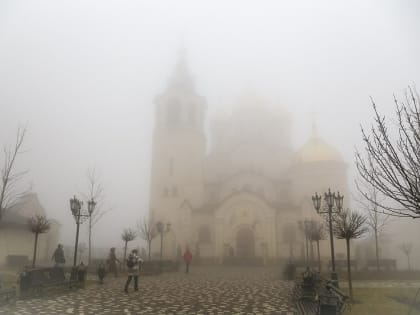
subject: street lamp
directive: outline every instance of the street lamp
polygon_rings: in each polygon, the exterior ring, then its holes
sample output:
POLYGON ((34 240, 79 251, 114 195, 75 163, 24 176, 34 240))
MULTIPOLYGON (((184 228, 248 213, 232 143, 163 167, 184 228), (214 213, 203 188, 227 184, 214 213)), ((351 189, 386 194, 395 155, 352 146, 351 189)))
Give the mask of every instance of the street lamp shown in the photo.
MULTIPOLYGON (((92 199, 88 201, 88 207, 87 211, 82 209, 83 201, 78 200, 74 195, 74 197, 70 199, 70 208, 73 216, 75 220, 77 226, 76 233, 75 247, 74 252, 73 269, 76 269, 77 255, 78 241, 80 224, 82 224, 88 218, 90 218, 95 208, 96 204, 96 202, 92 199)), ((73 274, 72 277, 74 276, 73 274)))
POLYGON ((161 238, 160 253, 160 260, 162 260, 163 252, 163 238, 164 234, 168 233, 170 230, 171 224, 169 223, 166 224, 166 229, 164 223, 160 221, 159 220, 156 224, 156 228, 158 232, 159 233, 161 238))
POLYGON ((332 213, 339 213, 342 209, 344 196, 340 195, 338 191, 336 195, 335 193, 331 193, 330 189, 328 189, 328 193, 324 193, 324 202, 326 203, 328 210, 323 212, 321 209, 321 196, 316 193, 312 198, 313 204, 318 214, 327 214, 328 216, 327 218, 329 226, 330 242, 331 256, 332 268, 331 279, 334 285, 338 288, 338 276, 336 272, 335 260, 334 247, 333 233, 332 220, 332 213), (336 208, 336 211, 333 211, 334 204, 336 208))

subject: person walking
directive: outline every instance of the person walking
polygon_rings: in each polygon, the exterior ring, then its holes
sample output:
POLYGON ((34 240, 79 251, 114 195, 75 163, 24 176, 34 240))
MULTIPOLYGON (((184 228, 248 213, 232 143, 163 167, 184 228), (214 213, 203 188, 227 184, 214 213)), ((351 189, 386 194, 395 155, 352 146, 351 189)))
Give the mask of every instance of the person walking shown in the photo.
POLYGON ((125 284, 124 291, 126 293, 128 293, 128 288, 130 284, 132 279, 134 278, 134 291, 138 291, 138 279, 140 270, 140 266, 143 261, 142 261, 138 255, 138 251, 137 249, 133 249, 130 254, 127 260, 127 270, 128 276, 127 280, 125 284))
POLYGON ((63 245, 59 244, 58 245, 54 252, 52 256, 52 260, 54 261, 54 267, 64 267, 65 262, 65 258, 64 254, 63 245))
POLYGON ((192 260, 192 254, 188 247, 187 247, 185 252, 183 256, 186 267, 186 274, 190 273, 189 272, 189 266, 192 260))
POLYGON ((117 261, 120 265, 120 262, 117 257, 115 251, 115 247, 111 247, 108 259, 108 264, 109 272, 114 274, 115 277, 118 277, 118 274, 117 261))

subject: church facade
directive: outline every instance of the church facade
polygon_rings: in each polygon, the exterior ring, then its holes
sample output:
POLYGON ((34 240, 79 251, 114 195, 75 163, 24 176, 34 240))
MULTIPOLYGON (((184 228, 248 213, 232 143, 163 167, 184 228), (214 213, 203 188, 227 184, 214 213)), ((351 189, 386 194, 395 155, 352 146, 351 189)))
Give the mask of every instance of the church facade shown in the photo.
MULTIPOLYGON (((311 196, 316 192, 322 193, 330 188, 348 196, 346 165, 338 152, 314 133, 300 149, 293 149, 291 141, 291 124, 287 113, 270 109, 263 99, 252 93, 244 94, 239 100, 230 116, 209 122, 209 132, 206 132, 206 99, 197 94, 184 57, 180 58, 164 92, 156 97, 153 142, 150 199, 150 217, 153 222, 170 223, 170 230, 164 235, 163 256, 168 258, 173 257, 187 246, 201 259, 222 262, 230 257, 238 258, 285 259, 304 255, 304 236, 298 225, 305 219, 321 220, 312 206, 311 196)), ((324 242, 321 254, 327 258, 329 254, 328 243, 324 242)), ((157 253, 160 242, 155 241, 151 251, 157 253)), ((337 251, 340 256, 340 245, 337 251)))

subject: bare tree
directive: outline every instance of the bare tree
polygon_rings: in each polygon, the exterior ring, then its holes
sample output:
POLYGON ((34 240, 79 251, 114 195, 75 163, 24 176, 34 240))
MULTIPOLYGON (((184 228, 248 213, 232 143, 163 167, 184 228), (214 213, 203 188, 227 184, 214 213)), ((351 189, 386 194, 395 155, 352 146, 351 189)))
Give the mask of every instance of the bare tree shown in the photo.
MULTIPOLYGON (((136 233, 133 229, 129 228, 128 229, 124 229, 123 234, 122 232, 121 237, 124 242, 124 262, 126 261, 126 257, 128 242, 132 241, 136 238, 137 234, 136 233)), ((125 267, 125 262, 124 265, 125 267)))
POLYGON ((296 242, 296 226, 294 225, 285 225, 283 231, 283 242, 289 245, 289 259, 293 260, 294 258, 294 245, 296 242))
POLYGON ((353 299, 352 278, 351 274, 350 255, 350 240, 359 238, 365 234, 368 230, 366 223, 367 217, 358 213, 354 211, 348 210, 343 210, 335 215, 334 218, 333 230, 335 235, 338 239, 343 239, 346 241, 347 257, 347 270, 348 274, 349 294, 352 301, 353 299))
POLYGON ((420 99, 416 90, 409 87, 404 101, 398 101, 394 96, 394 101, 396 108, 396 116, 397 122, 396 127, 397 135, 394 140, 392 131, 388 130, 386 119, 378 111, 375 103, 372 99, 375 118, 369 133, 361 128, 364 145, 364 156, 358 150, 355 157, 357 169, 363 181, 371 185, 388 199, 395 201, 395 205, 388 202, 375 200, 366 192, 359 189, 366 199, 377 205, 383 212, 392 216, 418 218, 420 217, 420 99))
MULTIPOLYGON (((376 265, 377 271, 380 271, 380 263, 379 265, 380 256, 379 239, 382 233, 389 222, 391 216, 386 214, 381 213, 378 209, 378 192, 373 186, 364 185, 363 189, 370 198, 368 200, 362 196, 362 198, 355 198, 356 200, 367 213, 367 219, 366 223, 373 234, 375 243, 375 253, 376 265)), ((359 185, 359 188, 363 187, 359 185)))
POLYGON ((35 215, 28 220, 28 227, 31 232, 34 233, 35 237, 33 256, 32 264, 32 268, 35 268, 37 250, 38 240, 38 236, 49 231, 51 224, 51 223, 45 216, 41 215, 35 215))
POLYGON ((312 243, 312 241, 316 242, 317 246, 318 269, 320 271, 321 271, 321 267, 320 248, 319 243, 320 241, 325 239, 325 226, 321 222, 315 221, 313 220, 311 224, 310 239, 312 243))
POLYGON ((410 257, 412 249, 412 243, 401 243, 398 248, 407 256, 407 266, 408 270, 411 270, 410 257))
POLYGON ((20 191, 17 186, 18 183, 27 172, 28 171, 15 172, 15 165, 18 155, 23 153, 22 147, 24 140, 26 132, 26 127, 19 127, 16 134, 15 142, 13 146, 5 146, 3 150, 4 152, 4 159, 3 166, 1 170, 0 197, 0 222, 2 218, 5 211, 16 203, 25 193, 25 191, 20 191))
POLYGON ((312 237, 312 231, 315 220, 308 220, 306 219, 302 221, 298 221, 298 224, 299 228, 303 233, 305 238, 306 258, 307 263, 309 263, 309 257, 311 257, 310 259, 311 265, 313 262, 313 245, 311 237, 312 237), (311 256, 309 256, 309 245, 311 248, 311 256))
POLYGON ((98 174, 95 168, 91 169, 88 169, 86 173, 87 184, 87 194, 84 194, 85 198, 89 200, 95 200, 96 204, 95 208, 92 214, 89 218, 88 231, 88 266, 91 262, 92 248, 92 229, 101 218, 112 209, 110 208, 105 208, 105 195, 103 186, 101 178, 98 174))
POLYGON ((148 250, 148 258, 150 261, 151 257, 151 243, 152 241, 157 235, 158 234, 155 228, 155 225, 149 220, 145 218, 141 221, 137 221, 137 230, 138 228, 140 238, 147 242, 148 250))

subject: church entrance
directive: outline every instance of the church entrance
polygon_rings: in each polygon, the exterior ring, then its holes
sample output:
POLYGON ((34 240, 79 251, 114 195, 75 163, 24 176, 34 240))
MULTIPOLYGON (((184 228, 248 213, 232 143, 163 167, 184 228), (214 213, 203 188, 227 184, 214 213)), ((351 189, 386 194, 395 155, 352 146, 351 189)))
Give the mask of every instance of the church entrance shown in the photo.
POLYGON ((252 230, 248 228, 242 228, 237 232, 236 239, 236 251, 237 257, 254 257, 255 255, 255 243, 254 234, 252 230))

